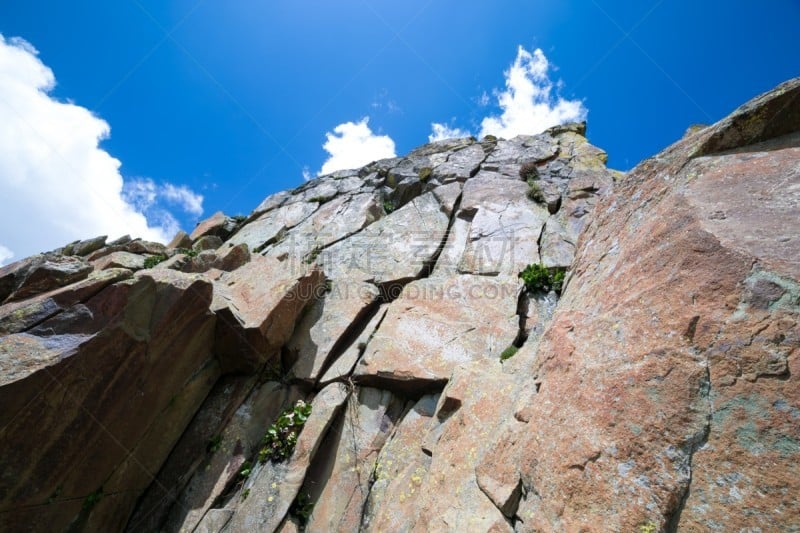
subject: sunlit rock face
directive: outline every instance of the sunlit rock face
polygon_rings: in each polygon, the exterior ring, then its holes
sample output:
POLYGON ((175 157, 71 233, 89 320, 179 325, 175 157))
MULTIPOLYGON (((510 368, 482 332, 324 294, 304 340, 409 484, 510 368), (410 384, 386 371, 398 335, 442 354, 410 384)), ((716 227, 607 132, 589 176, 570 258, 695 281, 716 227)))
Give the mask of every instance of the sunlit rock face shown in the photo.
POLYGON ((800 527, 800 399, 796 382, 800 366, 800 80, 793 80, 755 99, 715 125, 690 130, 682 140, 625 174, 605 168, 606 154, 585 139, 585 124, 570 124, 516 139, 455 139, 426 144, 405 156, 323 176, 266 198, 247 218, 216 214, 165 246, 136 239, 89 238, 0 268, 0 531, 528 531, 793 530, 800 527), (526 266, 540 264, 549 276, 566 270, 564 288, 519 278, 526 266))

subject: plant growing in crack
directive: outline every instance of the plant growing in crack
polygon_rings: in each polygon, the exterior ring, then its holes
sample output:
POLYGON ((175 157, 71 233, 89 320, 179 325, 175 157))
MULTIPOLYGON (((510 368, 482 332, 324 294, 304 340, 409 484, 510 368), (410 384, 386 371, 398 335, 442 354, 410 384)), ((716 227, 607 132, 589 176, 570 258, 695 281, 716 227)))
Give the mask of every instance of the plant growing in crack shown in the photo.
POLYGON ((289 510, 289 515, 297 519, 301 526, 305 526, 313 510, 314 505, 309 494, 308 493, 300 492, 292 503, 289 510))
POLYGON ((297 442, 297 438, 299 434, 311 413, 312 405, 299 399, 296 404, 282 413, 275 422, 269 427, 263 440, 263 445, 258 454, 259 461, 263 463, 267 461, 278 462, 285 460, 291 455, 297 442))
POLYGON ((168 258, 162 254, 154 255, 147 257, 144 261, 144 268, 149 269, 154 267, 158 264, 166 260, 168 258))
POLYGON ((519 349, 518 347, 512 345, 503 350, 503 351, 500 356, 500 361, 505 361, 509 359, 515 355, 519 349))
POLYGON ((421 182, 426 183, 431 178, 432 172, 432 168, 430 167, 424 167, 420 169, 418 173, 418 177, 421 182))
POLYGON ((215 453, 221 449, 222 442, 223 438, 221 434, 218 434, 209 439, 206 449, 207 449, 207 452, 212 454, 215 453))
POLYGON ((551 290, 560 295, 565 277, 565 270, 562 268, 549 269, 541 264, 530 264, 518 275, 523 281, 528 292, 540 292, 538 291, 548 292, 551 290))
POLYGON ((86 511, 91 511, 102 499, 104 495, 102 486, 95 491, 86 496, 82 505, 82 508, 86 511))

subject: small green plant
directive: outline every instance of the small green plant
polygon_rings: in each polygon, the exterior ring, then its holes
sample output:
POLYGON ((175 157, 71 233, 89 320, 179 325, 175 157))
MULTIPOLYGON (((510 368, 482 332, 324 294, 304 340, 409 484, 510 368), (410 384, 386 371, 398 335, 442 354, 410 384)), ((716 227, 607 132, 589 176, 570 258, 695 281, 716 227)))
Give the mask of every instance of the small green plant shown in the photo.
POLYGON ((527 192, 527 197, 532 200, 538 203, 545 203, 546 199, 543 191, 541 187, 538 182, 532 181, 528 181, 529 188, 527 192))
POLYGON ((530 185, 532 181, 538 180, 540 176, 539 173, 538 167, 535 162, 528 162, 521 165, 519 172, 519 176, 524 180, 530 185))
POLYGON ((314 246, 310 252, 309 252, 304 261, 305 264, 312 264, 315 262, 322 250, 322 246, 314 246))
POLYGON ((238 474, 242 481, 248 479, 252 471, 252 465, 249 461, 245 461, 242 465, 240 470, 238 474))
POLYGON ((496 136, 490 134, 485 136, 484 136, 483 140, 489 142, 497 142, 497 140, 498 140, 496 136))
POLYGON ((263 446, 259 452, 258 456, 261 463, 268 461, 279 462, 288 458, 293 451, 299 434, 311 413, 312 405, 299 399, 296 404, 282 413, 275 422, 268 429, 263 441, 263 446))
POLYGON ((239 214, 231 217, 237 225, 241 224, 248 218, 246 217, 248 216, 239 214))
POLYGON ((248 488, 242 492, 241 499, 244 500, 248 497, 250 493, 250 489, 248 488))
POLYGON ((179 248, 175 250, 177 253, 185 255, 188 257, 196 257, 198 254, 197 250, 184 248, 179 248))
POLYGON ((85 511, 90 511, 102 500, 103 496, 104 496, 102 486, 95 491, 91 493, 85 498, 82 506, 85 511))
POLYGON ((388 214, 392 213, 395 209, 395 207, 392 201, 387 199, 388 200, 384 200, 383 205, 384 211, 388 214))
POLYGON ((523 281, 527 290, 531 292, 552 290, 560 294, 563 284, 565 273, 564 269, 557 269, 551 270, 540 264, 530 264, 518 275, 523 281))
POLYGON ((330 197, 320 196, 315 196, 311 198, 310 197, 309 202, 317 202, 321 204, 323 204, 330 200, 330 197))
POLYGON ((503 351, 500 356, 500 361, 505 361, 509 359, 515 355, 519 349, 518 347, 512 345, 503 350, 503 351))
POLYGON ((430 167, 423 167, 423 168, 419 170, 418 175, 419 180, 424 183, 428 181, 430 178, 432 174, 432 168, 430 167))
POLYGON ((158 264, 166 260, 168 258, 162 254, 157 255, 150 256, 146 258, 145 257, 144 266, 145 269, 149 269, 154 267, 158 264))
POLYGON ((300 492, 292 504, 289 510, 289 514, 297 519, 301 526, 305 526, 313 510, 314 505, 309 494, 300 492))
POLYGON ((207 442, 207 446, 206 448, 208 453, 215 453, 221 449, 222 441, 223 438, 221 434, 213 437, 207 442))

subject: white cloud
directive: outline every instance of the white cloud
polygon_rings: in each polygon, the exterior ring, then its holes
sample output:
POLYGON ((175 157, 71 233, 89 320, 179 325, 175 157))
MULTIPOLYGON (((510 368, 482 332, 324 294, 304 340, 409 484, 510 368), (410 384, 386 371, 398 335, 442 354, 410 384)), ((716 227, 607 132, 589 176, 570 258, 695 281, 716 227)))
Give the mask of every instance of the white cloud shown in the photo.
POLYGON ((7 261, 13 257, 14 257, 14 253, 3 245, 0 245, 0 266, 2 266, 7 261))
POLYGON ((180 229, 179 224, 175 218, 166 208, 163 204, 174 204, 190 215, 198 216, 203 213, 203 196, 192 191, 188 187, 175 185, 170 183, 158 184, 150 178, 133 178, 125 181, 122 192, 123 199, 137 210, 145 215, 148 220, 156 224, 167 235, 173 235, 180 229))
POLYGON ((304 181, 305 182, 309 181, 313 178, 312 177, 310 170, 308 166, 304 166, 302 170, 302 177, 304 181))
POLYGON ((548 61, 541 49, 536 49, 532 54, 520 46, 515 61, 505 73, 506 90, 495 92, 502 113, 498 116, 486 116, 481 123, 480 137, 490 134, 505 138, 511 138, 520 134, 536 134, 550 127, 567 122, 586 120, 587 110, 580 100, 566 100, 559 96, 553 94, 553 83, 550 79, 548 73, 550 66, 548 61))
MULTIPOLYGON (((6 39, 0 34, 0 221, 2 245, 0 262, 8 259, 9 252, 19 257, 55 248, 74 240, 105 234, 113 239, 125 234, 165 242, 177 226, 174 217, 159 215, 159 220, 149 223, 146 216, 123 196, 123 178, 119 171, 121 163, 99 147, 99 143, 110 135, 110 125, 81 106, 55 99, 49 95, 56 83, 53 72, 41 62, 34 47, 20 38, 6 39)), ((183 187, 161 188, 154 193, 196 215, 201 208, 202 198, 183 187)))
POLYGON ((186 186, 177 186, 170 183, 161 184, 162 197, 168 202, 177 204, 182 210, 191 215, 200 216, 203 212, 203 196, 194 192, 186 186))
POLYGON ((428 136, 429 142, 433 142, 443 140, 457 138, 469 137, 471 134, 470 132, 459 128, 452 128, 445 124, 435 123, 431 123, 432 133, 428 136))
POLYGON ((369 116, 358 122, 346 122, 335 127, 332 132, 326 133, 326 141, 322 148, 331 155, 323 165, 319 175, 326 174, 339 170, 358 168, 373 161, 385 158, 396 157, 394 141, 388 135, 375 135, 368 126, 369 116))

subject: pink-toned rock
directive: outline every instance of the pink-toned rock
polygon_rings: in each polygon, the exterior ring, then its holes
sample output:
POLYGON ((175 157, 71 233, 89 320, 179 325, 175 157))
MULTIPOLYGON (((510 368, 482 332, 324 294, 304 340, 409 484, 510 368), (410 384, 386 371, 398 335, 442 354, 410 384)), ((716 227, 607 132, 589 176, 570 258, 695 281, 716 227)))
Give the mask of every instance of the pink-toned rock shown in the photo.
POLYGON ((316 502, 306 527, 310 531, 358 531, 361 525, 363 510, 369 491, 371 479, 380 450, 393 431, 396 424, 407 408, 405 400, 385 390, 363 388, 349 400, 350 404, 341 422, 322 444, 318 457, 307 474, 301 493, 308 494, 311 500, 316 502))
POLYGON ((572 277, 529 371, 540 385, 538 394, 518 411, 529 427, 523 432, 505 431, 495 446, 520 467, 523 497, 517 513, 523 531, 562 530, 761 530, 794 528, 799 511, 797 499, 786 495, 800 493, 800 428, 797 424, 799 319, 798 247, 790 244, 800 233, 800 174, 795 163, 800 155, 800 138, 780 116, 796 117, 800 80, 796 80, 738 110, 733 117, 683 140, 634 169, 615 193, 598 204, 595 218, 580 239, 572 277), (777 99, 795 105, 782 106, 784 115, 769 114, 777 99), (751 139, 731 144, 730 138, 740 139, 745 123, 751 139), (723 154, 708 153, 708 145, 729 149, 723 154))
POLYGON ((0 303, 18 301, 85 279, 94 268, 79 257, 40 254, 11 264, 0 268, 0 303))
POLYGON ((293 377, 313 382, 317 381, 347 346, 342 344, 349 333, 358 328, 359 322, 367 317, 369 309, 378 303, 379 292, 376 286, 366 283, 332 281, 328 291, 310 307, 296 327, 293 335, 286 345, 285 351, 291 361, 296 361, 290 371, 293 377))
POLYGON ((281 524, 302 485, 308 469, 328 429, 334 422, 350 395, 342 383, 334 383, 323 389, 313 400, 311 413, 298 438, 296 446, 290 458, 284 463, 275 463, 269 462, 256 466, 249 482, 244 485, 243 490, 249 490, 247 498, 241 501, 228 527, 232 531, 273 531, 281 524))
POLYGON ((432 278, 413 282, 406 286, 399 298, 391 305, 385 318, 369 344, 353 375, 367 383, 390 383, 391 386, 423 390, 435 383, 444 383, 456 367, 474 361, 484 361, 487 366, 499 365, 499 354, 514 341, 519 331, 519 319, 516 313, 519 284, 479 276, 461 275, 445 281, 432 278))
POLYGON ((93 530, 118 530, 141 493, 151 481, 150 473, 157 470, 219 374, 210 349, 215 318, 208 312, 212 288, 210 282, 171 271, 150 274, 109 285, 83 303, 89 313, 86 318, 60 324, 57 316, 40 324, 38 334, 22 333, 0 337, 1 380, 0 447, 4 450, 3 473, 0 477, 0 530, 9 531, 25 530, 31 523, 17 509, 37 510, 37 519, 51 530, 67 530, 71 525, 90 524, 93 530), (103 506, 86 505, 106 494, 122 493, 119 498, 108 498, 103 506), (71 502, 79 502, 77 514, 71 502))
POLYGON ((94 268, 98 270, 102 270, 110 268, 123 268, 131 270, 140 270, 144 268, 145 264, 145 257, 141 255, 125 251, 116 251, 92 261, 94 268))
POLYGON ((276 354, 279 349, 289 339, 294 328, 295 321, 306 304, 324 294, 324 275, 321 270, 307 266, 297 272, 287 269, 277 260, 261 256, 254 256, 252 261, 232 272, 224 274, 215 284, 215 294, 212 309, 218 317, 214 350, 221 359, 225 371, 255 371, 276 354))
POLYGON ((178 249, 190 249, 192 246, 192 240, 188 234, 184 230, 179 230, 167 246, 167 249, 171 250, 178 249))
POLYGON ((198 223, 190 235, 190 239, 195 242, 202 237, 211 235, 219 237, 224 240, 233 232, 236 227, 236 223, 232 218, 228 217, 220 211, 215 213, 210 217, 198 223))

